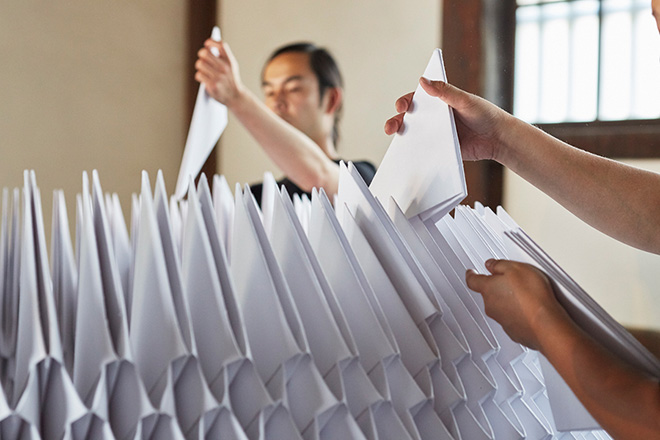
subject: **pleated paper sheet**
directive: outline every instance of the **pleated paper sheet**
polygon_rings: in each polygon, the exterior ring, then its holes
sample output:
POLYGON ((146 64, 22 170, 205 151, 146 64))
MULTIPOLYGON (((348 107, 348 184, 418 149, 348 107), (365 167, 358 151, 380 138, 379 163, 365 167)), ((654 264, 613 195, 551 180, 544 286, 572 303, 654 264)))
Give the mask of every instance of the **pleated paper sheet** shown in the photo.
MULTIPOLYGON (((145 172, 126 218, 117 196, 104 193, 98 173, 83 174, 81 191, 75 200, 76 219, 68 220, 64 194, 55 191, 49 248, 35 173, 26 171, 22 189, 3 190, 0 243, 0 439, 88 439, 367 440, 608 439, 540 355, 511 341, 499 325, 485 315, 482 298, 464 285, 466 268, 485 273, 484 261, 489 258, 514 258, 538 265, 563 287, 563 297, 576 320, 600 323, 614 350, 652 372, 658 362, 627 337, 501 209, 456 207, 466 190, 453 118, 449 107, 421 97, 419 89, 414 97, 417 114, 395 138, 370 190, 350 163, 340 165, 339 193, 332 204, 323 190, 292 198, 267 174, 260 209, 247 186, 231 190, 222 176, 202 177, 196 187, 189 180, 186 201, 169 196, 160 173, 153 184, 145 172), (425 154, 410 154, 411 148, 421 148, 425 154)), ((426 73, 431 78, 445 78, 440 51, 435 52, 426 73)))
POLYGON ((351 165, 341 167, 342 205, 332 206, 323 191, 314 191, 312 199, 300 198, 298 210, 289 196, 267 177, 268 210, 261 211, 246 186, 232 193, 221 176, 213 176, 213 193, 204 177, 183 204, 169 201, 161 174, 156 177, 153 191, 146 172, 130 218, 125 219, 116 196, 104 195, 98 174, 85 175, 77 201, 75 240, 70 240, 64 195, 55 192, 49 256, 36 176, 27 172, 22 190, 4 190, 0 247, 2 300, 0 434, 2 439, 168 439, 419 439, 608 438, 602 431, 557 432, 538 355, 511 341, 499 326, 484 315, 481 297, 466 288, 463 275, 468 267, 484 272, 483 260, 510 257, 507 231, 518 230, 506 213, 461 207, 435 224, 406 216, 392 198, 389 217, 351 165))

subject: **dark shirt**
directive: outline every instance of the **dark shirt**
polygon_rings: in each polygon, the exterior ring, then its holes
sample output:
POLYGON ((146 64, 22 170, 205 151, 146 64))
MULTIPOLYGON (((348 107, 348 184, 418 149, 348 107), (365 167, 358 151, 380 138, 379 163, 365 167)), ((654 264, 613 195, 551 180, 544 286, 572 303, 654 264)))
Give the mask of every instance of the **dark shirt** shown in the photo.
MULTIPOLYGON (((358 172, 368 186, 370 184, 376 172, 376 168, 371 162, 365 161, 354 161, 353 163, 358 172)), ((285 177, 277 182, 279 188, 283 185, 291 197, 295 194, 306 195, 311 199, 311 195, 309 192, 305 192, 289 179, 285 177)), ((258 183, 250 186, 250 190, 260 206, 261 202, 263 187, 263 183, 258 183)), ((333 160, 338 164, 342 159, 333 160)))

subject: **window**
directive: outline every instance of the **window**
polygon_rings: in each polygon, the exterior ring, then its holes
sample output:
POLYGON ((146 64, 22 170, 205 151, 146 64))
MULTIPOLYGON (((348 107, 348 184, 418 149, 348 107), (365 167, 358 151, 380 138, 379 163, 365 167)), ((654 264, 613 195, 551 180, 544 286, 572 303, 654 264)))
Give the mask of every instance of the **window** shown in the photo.
POLYGON ((514 115, 533 123, 551 123, 653 119, 660 117, 660 39, 651 11, 650 0, 518 0, 516 14, 514 98, 514 115))
MULTIPOLYGON (((651 0, 574 0, 570 1, 512 0, 443 0, 442 46, 449 80, 457 86, 486 98, 557 137, 580 148, 603 156, 615 158, 660 158, 660 42, 651 11, 651 0), (558 112, 549 105, 542 110, 541 93, 562 103, 558 112), (542 29, 546 29, 548 44, 557 44, 557 53, 543 53, 542 29), (543 55, 550 61, 565 59, 564 64, 545 63, 551 70, 541 75, 543 55), (562 77, 567 79, 553 89, 541 84, 562 77), (625 96, 618 96, 620 83, 628 76, 625 96), (604 55, 607 47, 615 47, 612 57, 604 55), (600 72, 593 76, 594 63, 600 72), (629 68, 628 74, 614 73, 629 68), (617 84, 613 89, 608 85, 612 80, 617 84), (523 55, 521 47, 531 48, 523 55), (583 55, 595 45, 589 56, 583 55)), ((487 161, 465 162, 469 205, 477 200, 492 208, 502 201, 502 170, 498 164, 487 161)))

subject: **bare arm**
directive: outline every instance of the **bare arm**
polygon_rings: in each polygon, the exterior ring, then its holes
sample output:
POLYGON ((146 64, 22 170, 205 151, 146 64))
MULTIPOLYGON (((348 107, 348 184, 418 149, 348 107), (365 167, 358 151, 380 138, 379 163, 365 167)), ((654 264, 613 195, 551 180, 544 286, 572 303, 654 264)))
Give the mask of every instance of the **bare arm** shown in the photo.
MULTIPOLYGON (((543 191, 587 223, 618 240, 641 249, 660 254, 660 175, 591 154, 571 146, 516 118, 487 101, 443 82, 420 82, 428 93, 441 99, 453 108, 455 116, 464 159, 469 160, 493 159, 501 163, 543 191)), ((385 128, 388 133, 397 132, 402 122, 401 114, 388 121, 385 128)), ((406 112, 412 95, 407 95, 397 100, 397 111, 406 112)))
POLYGON ((314 142, 303 133, 273 113, 242 84, 237 63, 228 45, 223 42, 216 42, 210 39, 205 42, 205 47, 198 52, 196 80, 204 84, 209 95, 227 106, 260 145, 275 164, 297 185, 305 191, 309 191, 314 187, 323 187, 330 197, 337 192, 339 169, 338 165, 328 158, 314 142), (210 51, 211 47, 217 47, 220 54, 217 58, 210 51))
POLYGON ((614 238, 637 248, 660 254, 660 175, 592 154, 570 146, 527 124, 511 117, 510 128, 503 137, 497 160, 540 189, 584 221, 614 238))
POLYGON ((555 298, 553 289, 547 277, 535 268, 526 264, 502 260, 488 260, 486 266, 492 275, 481 275, 468 271, 466 279, 469 288, 483 295, 487 314, 500 323, 512 339, 540 351, 550 361, 595 419, 615 438, 628 439, 657 438, 660 431, 660 386, 657 380, 626 364, 606 350, 578 327, 571 319, 555 298))
POLYGON ((251 134, 277 166, 284 172, 287 177, 303 190, 310 191, 314 187, 323 188, 330 197, 337 192, 339 176, 339 166, 327 157, 319 147, 306 135, 279 117, 271 111, 248 90, 229 108, 251 134))
POLYGON ((660 360, 660 332, 653 330, 649 329, 633 328, 626 328, 644 347, 656 357, 660 360))

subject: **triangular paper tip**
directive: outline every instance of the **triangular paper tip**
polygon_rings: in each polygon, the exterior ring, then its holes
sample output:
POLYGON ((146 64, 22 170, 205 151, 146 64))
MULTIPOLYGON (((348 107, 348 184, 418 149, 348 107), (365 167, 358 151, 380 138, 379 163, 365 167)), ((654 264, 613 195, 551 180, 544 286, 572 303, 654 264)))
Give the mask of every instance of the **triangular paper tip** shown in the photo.
POLYGON ((433 81, 446 81, 446 75, 444 70, 444 66, 441 49, 436 48, 433 53, 428 63, 423 75, 426 78, 433 81))
POLYGON ((212 30, 211 38, 216 41, 221 41, 221 32, 219 27, 218 26, 214 26, 212 30))

